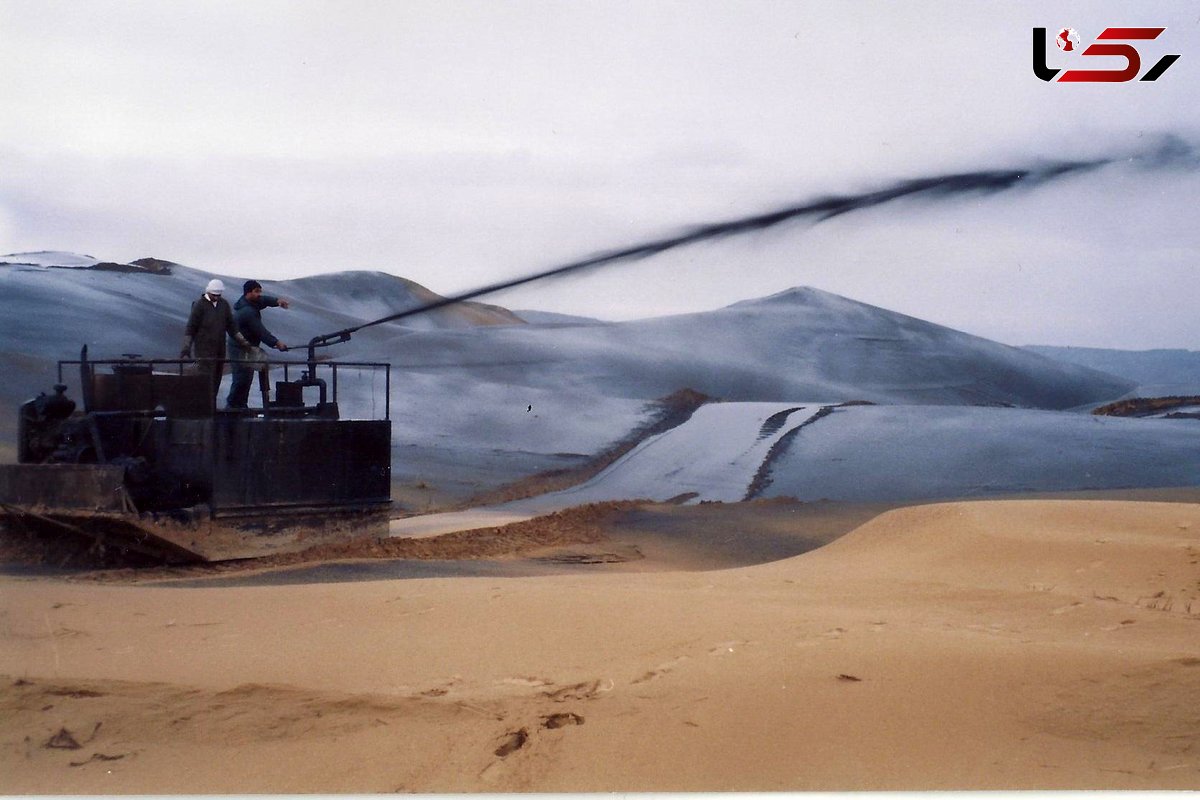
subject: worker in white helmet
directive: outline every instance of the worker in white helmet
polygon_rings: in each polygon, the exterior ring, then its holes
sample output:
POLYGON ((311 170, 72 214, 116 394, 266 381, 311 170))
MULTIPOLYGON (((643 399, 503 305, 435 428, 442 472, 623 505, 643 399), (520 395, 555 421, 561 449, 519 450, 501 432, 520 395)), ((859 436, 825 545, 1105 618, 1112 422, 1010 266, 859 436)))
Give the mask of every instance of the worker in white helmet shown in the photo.
POLYGON ((214 409, 225 362, 225 335, 229 336, 242 346, 249 349, 249 343, 239 331, 235 323, 231 305, 223 298, 224 284, 220 279, 211 279, 207 285, 204 294, 193 303, 185 331, 185 339, 180 354, 181 359, 195 358, 202 372, 209 375, 211 380, 211 397, 214 409))

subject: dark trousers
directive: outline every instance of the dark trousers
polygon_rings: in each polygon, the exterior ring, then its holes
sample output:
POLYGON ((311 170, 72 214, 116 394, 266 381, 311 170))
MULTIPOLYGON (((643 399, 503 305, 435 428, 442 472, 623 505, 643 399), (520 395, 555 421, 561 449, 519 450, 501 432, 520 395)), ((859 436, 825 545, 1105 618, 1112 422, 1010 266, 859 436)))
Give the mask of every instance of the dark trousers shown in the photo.
POLYGON ((213 407, 216 408, 216 399, 223 374, 225 361, 224 358, 198 358, 198 369, 200 373, 209 375, 211 382, 211 395, 213 407))
POLYGON ((239 362, 232 362, 232 381, 226 403, 228 408, 248 408, 248 397, 252 380, 253 370, 239 362))
POLYGON ((269 390, 268 373, 264 366, 253 362, 236 360, 231 362, 232 370, 232 383, 227 399, 227 408, 247 408, 249 392, 253 381, 254 372, 258 372, 260 390, 264 399, 264 408, 267 401, 269 390))

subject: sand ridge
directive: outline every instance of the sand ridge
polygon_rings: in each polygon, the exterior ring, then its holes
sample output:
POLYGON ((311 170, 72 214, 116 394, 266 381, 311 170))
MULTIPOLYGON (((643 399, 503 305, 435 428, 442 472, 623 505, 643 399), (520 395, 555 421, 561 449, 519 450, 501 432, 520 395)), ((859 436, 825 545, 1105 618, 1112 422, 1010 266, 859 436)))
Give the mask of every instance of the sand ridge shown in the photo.
POLYGON ((997 501, 912 507, 890 511, 823 548, 783 561, 716 571, 580 574, 532 578, 461 578, 232 589, 177 589, 4 579, 0 656, 5 724, 0 744, 3 791, 533 791, 1085 788, 1200 788, 1200 537, 1200 504, 1064 501, 997 501), (64 728, 81 744, 77 751, 45 746, 64 728))

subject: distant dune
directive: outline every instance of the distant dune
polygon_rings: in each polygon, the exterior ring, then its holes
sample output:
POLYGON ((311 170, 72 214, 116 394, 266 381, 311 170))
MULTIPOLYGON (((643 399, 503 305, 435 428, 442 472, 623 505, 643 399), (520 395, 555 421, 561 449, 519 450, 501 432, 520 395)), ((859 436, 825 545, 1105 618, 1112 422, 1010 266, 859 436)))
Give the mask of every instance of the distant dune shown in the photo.
POLYGON ((1042 346, 1031 345, 1022 348, 1065 363, 1075 364, 1122 377, 1138 384, 1129 394, 1144 397, 1200 394, 1200 352, 1182 349, 1160 349, 1136 351, 1097 348, 1042 346))
MULTIPOLYGON (((711 311, 618 323, 531 314, 532 323, 500 306, 467 303, 365 329, 322 353, 323 357, 392 363, 393 476, 397 501, 412 512, 456 503, 541 471, 579 467, 655 418, 654 400, 687 388, 724 402, 829 405, 857 401, 908 408, 904 411, 842 410, 771 455, 767 496, 894 498, 975 496, 1010 490, 1180 485, 1194 480, 1189 459, 1171 457, 1199 428, 1160 428, 1127 420, 1102 426, 1076 414, 1056 416, 1052 411, 1098 405, 1131 392, 1136 381, 1011 347, 811 288, 798 288, 711 311)), ((0 286, 17 323, 0 330, 0 355, 8 378, 0 387, 0 434, 12 440, 17 404, 52 385, 56 360, 76 357, 85 342, 94 359, 130 353, 170 358, 177 354, 187 310, 213 274, 163 259, 139 259, 140 272, 96 270, 99 258, 58 253, 0 256, 0 286)), ((266 284, 266 291, 291 298, 291 310, 268 310, 263 319, 290 346, 438 299, 434 291, 379 271, 348 271, 266 284)), ((379 379, 346 377, 338 388, 345 414, 383 414, 379 379)), ((242 276, 221 275, 235 297, 242 276)))

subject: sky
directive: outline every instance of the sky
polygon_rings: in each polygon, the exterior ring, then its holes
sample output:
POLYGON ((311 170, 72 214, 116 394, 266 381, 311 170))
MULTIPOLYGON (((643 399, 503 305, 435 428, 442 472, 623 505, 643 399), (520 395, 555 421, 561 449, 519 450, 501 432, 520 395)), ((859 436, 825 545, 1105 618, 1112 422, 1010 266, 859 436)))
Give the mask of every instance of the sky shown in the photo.
MULTIPOLYGON (((717 223, 829 196, 869 192, 909 178, 1097 158, 1116 159, 1107 167, 1030 189, 898 201, 821 222, 801 221, 506 292, 487 299, 506 306, 620 319, 706 310, 799 286, 815 287, 1007 343, 1143 348, 1194 346, 1200 176, 1196 161, 1152 171, 1122 161, 1158 146, 1166 135, 1200 149, 1200 8, 1194 3, 859 2, 441 2, 61 2, 0 0, 0 253, 59 249, 121 262, 152 255, 210 271, 270 281, 352 269, 386 270, 448 295, 717 223), (1084 47, 1109 26, 1166 27, 1159 39, 1137 43, 1144 71, 1165 53, 1182 56, 1155 82, 1047 84, 1032 74, 1032 29, 1074 27, 1084 47)), ((1117 69, 1124 59, 1067 53, 1047 42, 1049 67, 1117 69)))

